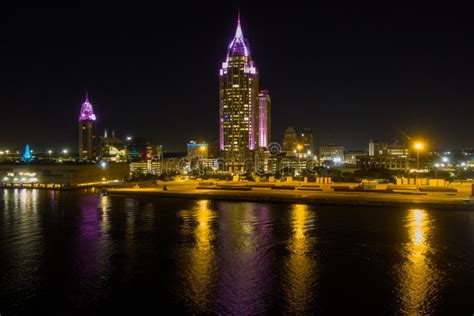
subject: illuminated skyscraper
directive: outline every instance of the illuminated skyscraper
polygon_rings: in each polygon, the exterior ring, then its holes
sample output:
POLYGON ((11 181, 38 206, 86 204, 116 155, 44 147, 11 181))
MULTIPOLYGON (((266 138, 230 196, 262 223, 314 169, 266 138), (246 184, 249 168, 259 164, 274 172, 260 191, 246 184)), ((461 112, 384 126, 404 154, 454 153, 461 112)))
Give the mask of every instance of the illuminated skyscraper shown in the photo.
POLYGON ((86 101, 82 104, 79 119, 79 158, 86 160, 91 160, 95 159, 96 153, 96 128, 95 124, 96 120, 96 117, 93 111, 93 107, 89 100, 86 92, 86 101))
POLYGON ((258 146, 261 147, 266 148, 271 141, 271 99, 268 90, 261 90, 259 94, 258 128, 258 146))
POLYGON ((257 69, 251 57, 249 45, 242 32, 239 16, 235 35, 228 48, 227 57, 220 70, 220 120, 219 124, 220 131, 219 146, 224 158, 238 163, 243 162, 245 158, 249 158, 250 151, 256 149, 258 144, 258 96, 259 86, 257 69))

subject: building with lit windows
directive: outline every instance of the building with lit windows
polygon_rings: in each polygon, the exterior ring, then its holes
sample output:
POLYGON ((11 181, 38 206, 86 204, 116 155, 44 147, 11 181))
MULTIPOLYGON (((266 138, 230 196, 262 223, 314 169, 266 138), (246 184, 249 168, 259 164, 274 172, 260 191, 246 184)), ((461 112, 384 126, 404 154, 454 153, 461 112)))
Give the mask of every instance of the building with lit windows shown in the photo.
POLYGON ((92 104, 89 101, 87 93, 86 94, 86 98, 84 102, 81 107, 79 119, 79 158, 83 160, 94 160, 96 156, 97 152, 96 135, 96 116, 94 113, 92 104))
POLYGON ((258 147, 266 148, 271 141, 271 99, 268 90, 261 90, 259 94, 259 102, 258 106, 259 108, 258 115, 258 147))
POLYGON ((323 162, 326 161, 331 161, 335 163, 343 163, 344 161, 344 148, 345 147, 336 145, 330 144, 328 145, 319 147, 318 150, 318 159, 323 162))
POLYGON ((296 132, 294 128, 292 127, 288 127, 285 132, 282 144, 282 150, 288 152, 292 152, 297 148, 298 142, 298 137, 296 132))
POLYGON ((312 130, 309 128, 303 128, 302 130, 300 143, 303 147, 304 152, 314 154, 314 140, 312 130))
POLYGON ((408 157, 409 151, 406 145, 400 144, 398 142, 390 143, 385 142, 378 140, 371 140, 369 143, 369 156, 391 156, 404 157, 404 158, 408 157))
POLYGON ((219 94, 220 104, 219 127, 219 148, 223 156, 228 163, 229 167, 227 170, 241 170, 243 166, 242 164, 246 158, 250 158, 250 153, 258 146, 258 110, 259 100, 258 96, 259 88, 259 79, 257 69, 254 62, 251 57, 249 45, 243 34, 239 16, 235 35, 228 48, 226 60, 222 64, 219 75, 219 94))
POLYGON ((127 164, 123 163, 79 163, 75 162, 47 163, 36 163, 32 162, 27 164, 0 164, 0 187, 46 188, 74 188, 106 184, 120 182, 124 181, 129 175, 129 168, 127 164))
POLYGON ((208 158, 208 144, 203 142, 199 143, 198 143, 194 141, 190 141, 187 145, 187 158, 192 159, 197 158, 199 159, 204 158, 208 158))

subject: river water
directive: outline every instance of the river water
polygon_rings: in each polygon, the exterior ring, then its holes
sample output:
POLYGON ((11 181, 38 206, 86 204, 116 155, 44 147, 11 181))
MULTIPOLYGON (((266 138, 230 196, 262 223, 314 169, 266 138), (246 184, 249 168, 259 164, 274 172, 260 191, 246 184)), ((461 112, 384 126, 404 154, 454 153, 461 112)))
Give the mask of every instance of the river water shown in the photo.
POLYGON ((300 204, 226 202, 221 201, 120 197, 104 196, 92 190, 78 191, 16 190, 0 190, 0 314, 59 314, 98 315, 112 313, 144 313, 237 314, 296 314, 364 312, 381 314, 474 313, 474 211, 338 206, 311 206, 300 204))

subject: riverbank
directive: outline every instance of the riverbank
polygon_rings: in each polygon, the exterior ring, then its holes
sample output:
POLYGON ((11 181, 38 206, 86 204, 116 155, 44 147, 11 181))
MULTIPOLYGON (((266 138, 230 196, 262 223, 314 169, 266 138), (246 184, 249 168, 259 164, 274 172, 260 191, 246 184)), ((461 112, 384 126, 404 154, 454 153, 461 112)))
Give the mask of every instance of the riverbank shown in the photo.
POLYGON ((313 190, 300 186, 296 186, 292 189, 275 190, 274 188, 254 186, 249 190, 247 186, 234 184, 232 189, 214 185, 202 186, 195 182, 174 182, 147 188, 127 188, 107 189, 106 193, 110 195, 177 198, 194 199, 206 199, 251 202, 275 202, 332 205, 352 205, 383 206, 434 207, 458 209, 474 209, 474 199, 468 195, 438 192, 430 192, 421 194, 417 192, 386 192, 382 190, 378 191, 336 191, 329 186, 323 187, 315 186, 313 190), (163 189, 166 184, 166 190, 163 189))

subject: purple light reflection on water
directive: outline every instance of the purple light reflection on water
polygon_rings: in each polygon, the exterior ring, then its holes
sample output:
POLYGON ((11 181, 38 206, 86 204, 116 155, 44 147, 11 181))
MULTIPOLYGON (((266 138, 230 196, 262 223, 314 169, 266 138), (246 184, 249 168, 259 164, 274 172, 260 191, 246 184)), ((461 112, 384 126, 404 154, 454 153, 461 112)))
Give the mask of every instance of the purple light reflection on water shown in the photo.
MULTIPOLYGON (((104 219, 102 215, 101 204, 101 196, 91 194, 83 197, 80 202, 80 213, 76 227, 76 234, 72 252, 74 277, 73 281, 75 285, 80 293, 79 297, 83 296, 88 298, 92 302, 97 302, 104 293, 98 294, 96 290, 105 286, 110 272, 110 255, 108 238, 107 233, 104 229, 104 219)), ((81 301, 74 301, 73 304, 81 304, 81 301)))
POLYGON ((264 205, 248 205, 251 207, 243 207, 238 204, 226 203, 221 205, 221 223, 218 237, 221 241, 217 250, 219 258, 220 271, 217 281, 217 298, 218 310, 233 314, 257 314, 266 312, 266 302, 270 299, 273 280, 272 275, 274 258, 271 250, 274 243, 273 239, 269 209, 264 205))

